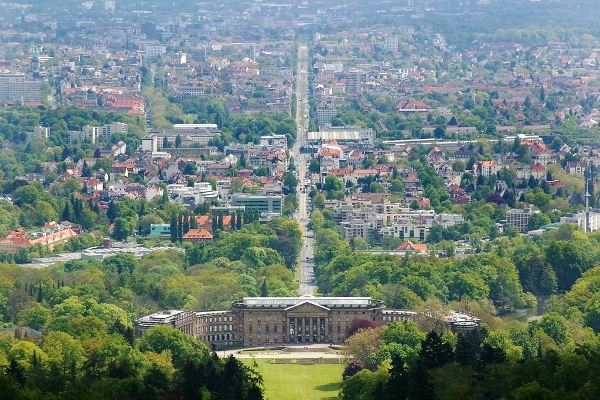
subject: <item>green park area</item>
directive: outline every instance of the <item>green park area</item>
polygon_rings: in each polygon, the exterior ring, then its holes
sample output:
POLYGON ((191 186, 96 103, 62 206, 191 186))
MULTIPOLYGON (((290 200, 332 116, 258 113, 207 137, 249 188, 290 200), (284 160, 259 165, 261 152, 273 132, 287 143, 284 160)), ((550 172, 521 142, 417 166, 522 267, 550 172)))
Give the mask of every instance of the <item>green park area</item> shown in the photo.
POLYGON ((314 364, 310 365, 300 364, 271 364, 272 360, 266 359, 242 359, 245 364, 252 365, 256 362, 255 368, 262 376, 264 381, 265 395, 266 400, 286 399, 289 400, 304 400, 308 399, 315 400, 321 399, 324 400, 337 399, 343 372, 345 365, 342 361, 340 364, 314 364))

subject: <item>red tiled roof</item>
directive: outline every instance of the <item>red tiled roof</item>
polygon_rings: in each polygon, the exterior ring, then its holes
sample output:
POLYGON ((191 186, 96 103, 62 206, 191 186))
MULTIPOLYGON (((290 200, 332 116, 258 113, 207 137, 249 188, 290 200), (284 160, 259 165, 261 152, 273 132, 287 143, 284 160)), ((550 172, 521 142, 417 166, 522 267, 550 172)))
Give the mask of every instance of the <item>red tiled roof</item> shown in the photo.
POLYGON ((416 244, 410 241, 411 240, 407 240, 395 249, 398 251, 421 251, 426 252, 427 250, 427 244, 416 244))

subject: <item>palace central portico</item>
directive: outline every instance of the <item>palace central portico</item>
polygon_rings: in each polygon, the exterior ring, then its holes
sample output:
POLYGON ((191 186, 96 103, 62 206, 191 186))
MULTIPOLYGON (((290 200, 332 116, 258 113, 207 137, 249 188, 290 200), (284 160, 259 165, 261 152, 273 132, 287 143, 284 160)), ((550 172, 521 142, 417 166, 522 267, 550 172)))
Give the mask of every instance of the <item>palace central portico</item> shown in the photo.
MULTIPOLYGON (((237 336, 235 342, 249 346, 278 343, 340 343, 344 340, 346 331, 354 319, 362 319, 377 320, 379 314, 384 307, 382 302, 373 300, 368 297, 320 297, 304 296, 302 297, 249 297, 232 303, 230 313, 237 322, 237 336)), ((203 339, 208 333, 207 341, 213 343, 210 327, 203 324, 210 324, 202 313, 197 313, 198 323, 198 337, 203 339)))
POLYGON ((323 297, 304 296, 300 297, 248 297, 233 302, 229 310, 200 312, 166 311, 140 318, 136 323, 136 336, 141 336, 145 330, 153 326, 166 323, 189 334, 193 332, 195 337, 219 348, 230 346, 256 346, 313 343, 342 344, 346 337, 346 333, 355 319, 363 319, 373 321, 379 324, 387 324, 394 321, 412 320, 418 314, 414 311, 385 308, 383 302, 367 297, 323 297), (160 317, 168 314, 168 321, 160 317), (196 315, 193 319, 189 318, 190 314, 196 315))

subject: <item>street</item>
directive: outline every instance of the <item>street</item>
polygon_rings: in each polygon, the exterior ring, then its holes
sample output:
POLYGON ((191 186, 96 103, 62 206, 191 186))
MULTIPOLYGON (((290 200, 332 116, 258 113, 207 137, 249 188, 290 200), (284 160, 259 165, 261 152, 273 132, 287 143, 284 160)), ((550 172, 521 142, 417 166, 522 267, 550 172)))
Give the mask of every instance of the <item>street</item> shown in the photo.
POLYGON ((295 216, 301 227, 302 233, 304 240, 304 244, 301 250, 299 268, 300 266, 300 278, 299 295, 313 295, 315 287, 313 265, 313 246, 312 231, 309 231, 307 225, 309 221, 309 201, 305 184, 307 180, 308 165, 310 161, 310 156, 300 153, 300 148, 306 144, 307 139, 308 117, 308 79, 307 75, 308 61, 308 49, 306 43, 299 43, 298 50, 298 62, 296 74, 296 112, 297 140, 291 150, 291 155, 294 159, 297 170, 298 186, 297 190, 298 202, 298 209, 295 216))

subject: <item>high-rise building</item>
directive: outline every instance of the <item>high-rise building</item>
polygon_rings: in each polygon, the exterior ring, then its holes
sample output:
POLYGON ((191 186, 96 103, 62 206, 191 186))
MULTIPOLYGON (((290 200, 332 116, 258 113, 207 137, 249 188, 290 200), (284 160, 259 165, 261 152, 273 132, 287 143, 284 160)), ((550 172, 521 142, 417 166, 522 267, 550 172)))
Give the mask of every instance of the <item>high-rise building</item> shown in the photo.
POLYGON ((384 41, 384 49, 385 51, 396 52, 398 51, 398 37, 396 36, 387 36, 384 41))
POLYGON ((350 68, 346 74, 346 93, 350 95, 356 96, 360 95, 361 91, 361 71, 355 68, 350 68))
POLYGON ((0 100, 4 100, 10 102, 15 102, 19 101, 26 102, 40 101, 41 97, 41 81, 28 80, 24 74, 14 73, 2 73, 0 76, 0 100))

